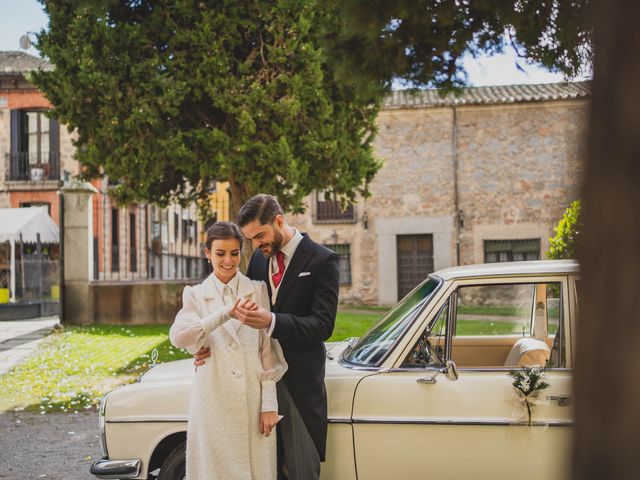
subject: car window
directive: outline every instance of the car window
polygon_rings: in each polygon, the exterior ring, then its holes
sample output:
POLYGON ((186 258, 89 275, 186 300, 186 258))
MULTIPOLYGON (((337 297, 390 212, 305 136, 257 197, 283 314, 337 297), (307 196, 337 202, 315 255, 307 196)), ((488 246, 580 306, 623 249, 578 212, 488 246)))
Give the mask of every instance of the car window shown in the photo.
POLYGON ((447 301, 440 309, 430 327, 425 330, 419 338, 417 342, 402 363, 400 368, 422 368, 430 366, 443 366, 446 355, 445 349, 446 347, 446 331, 449 314, 449 301, 447 301))
POLYGON ((511 368, 524 365, 544 365, 548 363, 553 367, 564 366, 564 343, 562 321, 561 282, 546 283, 512 283, 463 286, 458 288, 434 318, 404 361, 402 367, 440 366, 449 357, 461 368, 511 368), (447 324, 451 325, 452 333, 447 331, 447 324), (449 315, 453 316, 450 323, 446 320, 449 315))
POLYGON ((429 278, 417 287, 402 300, 355 344, 353 348, 346 350, 342 357, 344 361, 357 366, 373 367, 378 365, 386 356, 396 341, 421 312, 441 282, 435 278, 429 278))
POLYGON ((506 285, 489 285, 462 287, 458 289, 456 314, 455 331, 455 336, 483 335, 483 336, 520 334, 524 336, 530 333, 534 295, 534 284, 508 284, 506 285))

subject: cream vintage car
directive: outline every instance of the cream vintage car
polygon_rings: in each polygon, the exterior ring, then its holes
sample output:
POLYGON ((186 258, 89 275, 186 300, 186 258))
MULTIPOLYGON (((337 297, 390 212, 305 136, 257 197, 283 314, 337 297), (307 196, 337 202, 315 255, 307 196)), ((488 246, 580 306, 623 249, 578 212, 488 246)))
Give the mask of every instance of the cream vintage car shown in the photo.
MULTIPOLYGON (((572 368, 577 310, 578 265, 572 261, 537 261, 453 267, 430 275, 359 339, 327 344, 326 382, 329 402, 328 460, 322 466, 322 479, 359 480, 427 478, 450 479, 568 479, 572 417, 571 398, 572 368), (521 396, 516 395, 509 372, 523 365, 545 365, 550 367, 546 374, 549 386, 533 400, 529 418, 521 396)), ((100 410, 100 427, 104 457, 92 465, 91 472, 99 478, 180 479, 184 477, 184 442, 193 365, 190 359, 157 365, 136 382, 105 395, 100 410)))

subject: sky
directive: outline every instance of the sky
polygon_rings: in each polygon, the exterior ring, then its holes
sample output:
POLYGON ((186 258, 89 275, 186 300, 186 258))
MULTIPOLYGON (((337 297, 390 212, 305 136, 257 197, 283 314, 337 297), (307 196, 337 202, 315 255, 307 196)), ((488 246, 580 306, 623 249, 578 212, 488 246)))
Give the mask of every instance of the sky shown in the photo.
MULTIPOLYGON (((560 82, 564 80, 562 75, 552 73, 540 66, 528 65, 520 59, 518 63, 525 71, 519 70, 516 66, 516 55, 512 48, 508 48, 504 54, 490 57, 484 56, 476 59, 466 58, 464 64, 469 76, 470 86, 525 84, 560 82)), ((40 3, 36 0, 0 0, 0 12, 4 12, 0 19, 0 51, 21 50, 19 44, 19 38, 28 32, 37 32, 48 25, 48 19, 44 12, 40 3)), ((32 47, 26 52, 39 57, 38 51, 32 47)))

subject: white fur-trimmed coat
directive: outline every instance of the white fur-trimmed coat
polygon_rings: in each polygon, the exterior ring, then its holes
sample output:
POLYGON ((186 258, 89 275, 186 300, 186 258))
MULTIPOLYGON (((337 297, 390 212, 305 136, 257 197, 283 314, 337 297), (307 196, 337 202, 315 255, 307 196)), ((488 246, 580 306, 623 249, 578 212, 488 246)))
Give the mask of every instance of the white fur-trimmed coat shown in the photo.
MULTIPOLYGON (((275 429, 268 438, 260 434, 260 415, 262 411, 277 411, 276 383, 288 368, 277 340, 268 338, 264 332, 244 325, 228 314, 232 302, 227 293, 225 306, 219 284, 211 274, 202 284, 185 288, 183 294, 183 307, 178 313, 169 333, 172 344, 194 353, 205 345, 211 347, 211 356, 204 365, 197 368, 192 389, 187 433, 186 480, 267 480, 276 478, 276 440, 275 429)), ((248 298, 269 310, 270 306, 266 285, 238 273, 229 283, 232 292, 239 297, 248 298)))

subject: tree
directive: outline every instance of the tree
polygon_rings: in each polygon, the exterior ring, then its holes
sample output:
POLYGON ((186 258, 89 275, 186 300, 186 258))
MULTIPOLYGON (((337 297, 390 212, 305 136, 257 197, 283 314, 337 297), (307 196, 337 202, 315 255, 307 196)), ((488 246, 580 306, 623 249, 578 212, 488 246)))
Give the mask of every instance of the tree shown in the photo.
POLYGON ((336 49, 331 55, 346 66, 350 57, 358 60, 360 76, 388 82, 395 76, 413 84, 455 86, 465 81, 458 60, 465 48, 472 52, 495 52, 501 40, 495 40, 505 27, 526 58, 537 60, 572 77, 591 56, 595 44, 592 99, 583 191, 584 246, 578 252, 582 272, 580 317, 574 367, 575 375, 574 409, 575 415, 573 478, 583 480, 635 478, 637 474, 637 446, 640 442, 640 411, 637 407, 640 385, 637 381, 637 367, 640 363, 640 215, 640 135, 640 60, 629 53, 640 50, 640 31, 637 27, 640 5, 633 0, 605 1, 522 0, 514 1, 429 1, 367 2, 344 0, 348 29, 326 39, 336 49), (376 57, 372 48, 357 49, 357 45, 380 45, 382 53, 376 57), (355 52, 348 53, 349 40, 355 52))
POLYGON ((38 34, 38 47, 56 67, 54 71, 34 73, 33 80, 54 106, 52 114, 77 132, 76 153, 85 177, 107 176, 114 185, 110 193, 122 202, 150 201, 163 205, 171 201, 207 203, 208 188, 213 180, 229 181, 233 206, 237 209, 247 198, 262 191, 276 194, 285 211, 301 211, 303 197, 318 188, 334 191, 340 199, 353 200, 357 194, 368 195, 368 185, 380 166, 372 152, 376 116, 383 90, 372 84, 370 88, 357 90, 336 82, 317 42, 319 29, 337 25, 338 19, 329 8, 321 9, 312 0, 250 1, 203 1, 195 3, 187 0, 115 1, 43 0, 50 19, 49 28, 38 34))
POLYGON ((550 239, 550 247, 547 256, 551 259, 573 259, 577 258, 578 247, 581 246, 583 234, 583 227, 581 215, 581 205, 580 200, 576 200, 566 209, 563 217, 555 228, 556 235, 550 239))
POLYGON ((575 394, 575 433, 574 478, 582 480, 633 478, 637 477, 637 447, 640 443, 640 412, 637 406, 640 390, 637 367, 640 363, 640 242, 640 145, 640 112, 637 107, 640 103, 640 61, 627 53, 640 50, 640 30, 636 27, 640 13, 640 4, 631 0, 611 2, 600 0, 594 4, 595 40, 595 54, 592 105, 585 178, 582 195, 584 211, 584 248, 579 254, 584 282, 576 361, 575 394))
POLYGON ((461 59, 464 54, 475 56, 481 53, 492 54, 500 52, 507 46, 515 48, 524 62, 540 62, 552 71, 561 72, 572 79, 582 73, 585 66, 589 67, 592 57, 591 39, 592 28, 588 18, 588 0, 398 0, 391 2, 384 0, 345 0, 336 3, 345 28, 339 30, 325 31, 324 38, 337 71, 346 79, 350 78, 365 82, 382 81, 389 85, 395 78, 412 87, 433 86, 449 89, 465 86, 467 78, 461 59))

